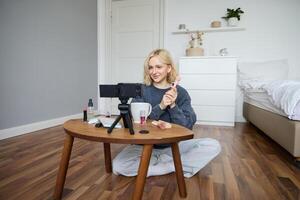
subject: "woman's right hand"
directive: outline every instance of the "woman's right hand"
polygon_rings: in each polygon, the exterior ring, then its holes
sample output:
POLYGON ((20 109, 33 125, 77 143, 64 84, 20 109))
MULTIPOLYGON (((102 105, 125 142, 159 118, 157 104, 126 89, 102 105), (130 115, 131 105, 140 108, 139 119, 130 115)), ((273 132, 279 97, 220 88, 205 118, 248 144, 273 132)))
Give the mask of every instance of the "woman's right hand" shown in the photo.
POLYGON ((173 88, 171 89, 165 93, 159 105, 162 110, 166 109, 167 106, 170 106, 175 103, 175 101, 177 97, 177 92, 176 88, 173 88))

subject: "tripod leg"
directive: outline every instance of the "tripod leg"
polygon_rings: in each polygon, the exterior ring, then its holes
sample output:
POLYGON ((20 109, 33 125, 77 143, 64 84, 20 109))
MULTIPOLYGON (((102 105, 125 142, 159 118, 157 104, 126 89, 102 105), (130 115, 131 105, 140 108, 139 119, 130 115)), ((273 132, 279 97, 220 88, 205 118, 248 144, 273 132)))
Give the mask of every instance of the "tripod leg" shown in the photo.
POLYGON ((125 119, 125 120, 129 129, 130 134, 134 134, 134 131, 132 121, 130 117, 129 113, 127 113, 124 115, 125 119))
POLYGON ((129 126, 126 115, 128 114, 125 113, 121 113, 121 116, 123 120, 124 128, 128 128, 129 126))
POLYGON ((121 119, 121 115, 119 115, 115 120, 112 125, 108 128, 107 132, 110 133, 111 133, 113 129, 120 120, 121 119))

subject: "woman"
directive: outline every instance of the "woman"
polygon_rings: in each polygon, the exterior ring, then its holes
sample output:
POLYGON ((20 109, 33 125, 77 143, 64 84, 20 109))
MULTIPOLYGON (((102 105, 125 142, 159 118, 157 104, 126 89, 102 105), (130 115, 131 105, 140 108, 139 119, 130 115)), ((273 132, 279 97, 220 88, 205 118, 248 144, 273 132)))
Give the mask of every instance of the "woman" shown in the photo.
POLYGON ((138 101, 142 101, 150 103, 153 107, 152 112, 149 117, 150 119, 161 120, 181 125, 191 129, 196 121, 196 116, 191 105, 191 100, 189 95, 185 89, 177 85, 176 87, 171 87, 171 84, 176 81, 177 73, 174 64, 170 55, 166 50, 162 49, 158 49, 150 53, 145 62, 144 67, 144 78, 145 86, 143 90, 143 98, 138 101))
MULTIPOLYGON (((181 125, 191 130, 196 121, 196 116, 191 105, 191 99, 187 91, 179 85, 172 87, 172 83, 176 81, 177 73, 173 61, 168 51, 164 49, 156 49, 149 54, 144 63, 144 80, 143 95, 141 99, 134 99, 134 101, 147 102, 152 105, 152 111, 149 118, 155 120, 161 120, 181 125)), ((196 173, 221 151, 219 143, 215 140, 207 138, 209 139, 196 139, 180 142, 179 145, 183 169, 185 177, 190 177, 196 173)), ((116 174, 121 174, 127 176, 133 176, 137 175, 140 158, 142 150, 142 146, 138 145, 131 145, 126 147, 123 151, 119 153, 113 161, 113 172, 116 174)), ((171 149, 169 144, 160 144, 158 145, 154 145, 148 171, 148 176, 159 175, 170 173, 175 171, 173 161, 171 149)))

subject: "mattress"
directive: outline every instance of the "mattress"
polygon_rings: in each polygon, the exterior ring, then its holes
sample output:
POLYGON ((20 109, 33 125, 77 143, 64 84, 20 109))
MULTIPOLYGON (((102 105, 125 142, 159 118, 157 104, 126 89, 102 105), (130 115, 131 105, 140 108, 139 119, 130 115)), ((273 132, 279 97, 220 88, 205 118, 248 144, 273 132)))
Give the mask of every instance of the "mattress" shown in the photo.
POLYGON ((267 92, 262 91, 258 92, 256 91, 250 92, 252 91, 248 91, 244 93, 244 101, 249 104, 253 105, 260 108, 277 114, 287 117, 287 116, 283 111, 276 107, 272 104, 267 93, 267 92))
MULTIPOLYGON (((270 100, 270 96, 268 95, 266 91, 260 91, 256 90, 250 91, 244 92, 244 102, 255 106, 268 111, 278 114, 285 117, 288 117, 288 115, 286 114, 280 109, 275 106, 274 105, 270 100)), ((300 101, 295 108, 295 113, 300 113, 300 101)), ((293 120, 300 120, 300 115, 294 115, 292 119, 293 120)))

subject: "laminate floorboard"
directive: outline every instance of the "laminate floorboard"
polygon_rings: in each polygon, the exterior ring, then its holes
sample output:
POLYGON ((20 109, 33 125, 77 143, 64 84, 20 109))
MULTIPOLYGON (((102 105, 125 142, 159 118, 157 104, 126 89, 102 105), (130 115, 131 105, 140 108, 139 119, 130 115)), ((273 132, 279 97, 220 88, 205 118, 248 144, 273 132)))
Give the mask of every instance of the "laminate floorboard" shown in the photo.
MULTIPOLYGON (((289 199, 300 199, 300 170, 294 165, 292 156, 255 127, 248 123, 236 123, 236 127, 225 127, 194 125, 195 138, 203 138, 208 137, 217 139, 221 143, 222 149, 221 153, 192 178, 185 179, 188 193, 187 200, 203 200, 236 199, 250 200, 270 199, 274 200, 289 199)), ((0 141, 0 200, 49 200, 53 199, 54 188, 65 135, 62 125, 55 127, 0 141)), ((103 145, 99 143, 75 139, 73 147, 62 199, 69 200, 87 199, 92 200, 119 199, 123 200, 130 199, 134 189, 135 177, 117 176, 113 174, 107 174, 105 171, 103 145)), ((144 190, 143 200, 175 200, 180 199, 175 173, 147 178, 144 190)), ((126 145, 111 144, 112 158, 116 156, 126 145)))

